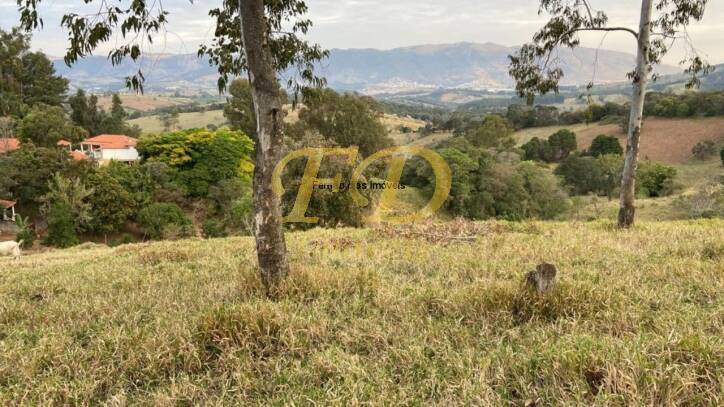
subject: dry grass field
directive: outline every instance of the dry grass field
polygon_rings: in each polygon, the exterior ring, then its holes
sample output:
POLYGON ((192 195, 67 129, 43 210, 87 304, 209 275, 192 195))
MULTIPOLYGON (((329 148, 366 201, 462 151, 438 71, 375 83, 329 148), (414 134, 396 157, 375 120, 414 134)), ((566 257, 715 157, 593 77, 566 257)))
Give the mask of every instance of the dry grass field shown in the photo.
MULTIPOLYGON (((706 140, 724 141, 724 118, 718 117, 716 118, 679 119, 655 118, 649 118, 645 121, 640 144, 640 158, 671 164, 677 164, 684 163, 692 157, 691 150, 698 142, 706 140)), ((601 134, 616 136, 620 139, 622 147, 626 144, 625 135, 618 124, 601 125, 597 124, 577 124, 569 126, 555 126, 526 129, 516 133, 516 139, 521 145, 534 137, 544 139, 559 130, 565 128, 576 132, 579 149, 587 149, 595 137, 601 134)))
POLYGON ((109 247, 90 245, 27 256, 16 262, 0 257, 0 405, 9 405, 423 405, 597 405, 716 406, 724 404, 724 260, 723 221, 639 222, 633 230, 619 231, 609 222, 450 223, 409 228, 314 230, 287 234, 293 272, 274 301, 267 299, 258 284, 252 238, 177 241, 109 247), (543 260, 558 265, 558 286, 542 297, 522 289, 523 274, 543 260), (461 234, 477 237, 473 242, 445 238, 461 234))
MULTIPOLYGON (((166 96, 155 94, 145 94, 141 95, 131 94, 119 94, 123 103, 124 108, 140 111, 147 111, 159 108, 170 107, 180 105, 188 104, 192 102, 192 100, 187 98, 173 97, 166 96)), ((112 96, 98 96, 98 105, 106 110, 110 109, 112 101, 112 96)))
MULTIPOLYGON (((225 125, 227 121, 223 114, 223 110, 208 110, 210 111, 199 112, 179 113, 177 129, 204 128, 211 123, 217 127, 225 125)), ((141 128, 143 133, 158 133, 164 130, 163 125, 156 114, 152 116, 146 116, 127 121, 131 125, 137 125, 141 128)))

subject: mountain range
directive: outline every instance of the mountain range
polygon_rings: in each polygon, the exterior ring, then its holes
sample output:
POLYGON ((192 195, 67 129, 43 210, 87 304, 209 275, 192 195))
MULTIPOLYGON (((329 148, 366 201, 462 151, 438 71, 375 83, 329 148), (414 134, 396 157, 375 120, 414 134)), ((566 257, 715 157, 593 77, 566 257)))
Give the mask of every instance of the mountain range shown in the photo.
MULTIPOLYGON (((509 47, 491 43, 454 43, 456 44, 424 45, 383 50, 375 49, 331 49, 329 58, 319 64, 318 73, 326 78, 329 86, 336 89, 357 91, 373 95, 436 89, 500 90, 513 88, 513 83, 508 74, 508 56, 516 51, 516 47, 509 47)), ((154 54, 145 56, 138 64, 127 60, 115 68, 105 56, 91 56, 79 61, 69 69, 60 59, 54 61, 58 73, 70 79, 73 86, 95 91, 122 90, 125 86, 124 78, 141 69, 146 77, 146 89, 153 91, 177 91, 188 92, 215 91, 218 76, 215 68, 193 54, 154 54)), ((626 53, 588 48, 578 48, 574 50, 562 49, 556 52, 557 62, 566 72, 561 85, 584 85, 592 81, 601 84, 623 81, 634 65, 634 56, 626 53)), ((680 73, 681 69, 660 64, 656 72, 662 75, 680 73)))

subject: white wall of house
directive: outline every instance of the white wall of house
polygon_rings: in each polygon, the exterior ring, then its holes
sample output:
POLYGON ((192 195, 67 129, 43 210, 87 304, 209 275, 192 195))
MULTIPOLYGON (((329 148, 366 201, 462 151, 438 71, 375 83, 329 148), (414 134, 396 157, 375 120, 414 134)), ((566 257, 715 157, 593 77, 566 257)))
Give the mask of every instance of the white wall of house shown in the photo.
POLYGON ((135 161, 139 160, 139 154, 135 148, 121 149, 111 149, 103 148, 101 151, 101 155, 100 159, 105 160, 130 161, 135 161))

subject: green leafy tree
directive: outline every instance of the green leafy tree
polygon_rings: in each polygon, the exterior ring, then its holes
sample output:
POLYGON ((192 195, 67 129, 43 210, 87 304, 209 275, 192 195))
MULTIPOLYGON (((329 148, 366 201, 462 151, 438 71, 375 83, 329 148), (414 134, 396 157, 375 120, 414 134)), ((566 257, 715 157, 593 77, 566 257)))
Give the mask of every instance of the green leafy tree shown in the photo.
POLYGON ((165 172, 159 169, 155 169, 153 163, 145 164, 134 163, 130 164, 113 161, 97 170, 101 177, 110 177, 120 184, 131 199, 132 203, 130 206, 138 208, 146 206, 152 202, 153 196, 159 184, 168 181, 165 172))
POLYGON ((91 219, 89 223, 89 230, 98 233, 105 235, 119 231, 128 220, 134 211, 134 202, 131 196, 120 183, 106 171, 100 171, 89 176, 86 183, 94 191, 88 198, 91 219))
POLYGON ((575 133, 567 129, 562 129, 548 137, 548 141, 551 151, 551 155, 547 161, 552 162, 557 162, 569 156, 571 152, 577 151, 577 143, 575 133))
POLYGON ((596 158, 589 156, 572 155, 561 162, 559 166, 555 169, 555 173, 563 178, 565 184, 570 188, 572 193, 578 195, 593 193, 600 193, 602 182, 604 176, 600 165, 596 158))
POLYGON ((87 95, 84 90, 78 89, 75 94, 68 99, 71 110, 71 118, 75 124, 83 128, 92 136, 104 133, 114 133, 107 130, 103 127, 108 123, 107 115, 105 111, 98 106, 98 97, 95 95, 87 95))
MULTIPOLYGON (((638 29, 611 24, 605 11, 593 9, 591 0, 572 1, 562 0, 540 0, 540 12, 550 14, 551 18, 533 37, 533 41, 520 47, 515 55, 510 56, 509 72, 515 81, 518 94, 532 102, 534 95, 558 91, 560 81, 564 73, 554 55, 560 47, 574 48, 580 45, 579 33, 584 32, 620 32, 630 34, 635 41, 637 51, 636 68, 628 75, 632 82, 632 100, 628 123, 624 170, 621 181, 618 223, 620 227, 629 227, 633 225, 635 214, 635 181, 646 91, 654 66, 661 61, 677 38, 689 39, 688 35, 682 35, 691 21, 698 21, 703 18, 707 0, 641 0, 641 8, 631 8, 640 11, 638 29)), ((691 74, 691 79, 687 85, 694 86, 700 83, 698 74, 710 72, 710 67, 696 54, 684 61, 688 63, 687 73, 691 74)))
POLYGON ((623 168, 623 158, 620 153, 618 154, 606 154, 600 155, 595 159, 599 168, 597 171, 600 177, 597 183, 596 187, 600 193, 605 194, 610 201, 613 197, 614 193, 620 184, 620 180, 623 168))
POLYGON ((79 240, 77 232, 77 223, 74 215, 74 211, 72 207, 66 203, 62 202, 56 202, 51 205, 48 210, 47 217, 48 228, 46 237, 44 241, 46 245, 62 248, 70 247, 78 244, 79 240))
POLYGON ((509 148, 515 145, 514 139, 512 138, 513 130, 508 124, 504 117, 497 115, 487 115, 480 126, 467 131, 464 136, 473 145, 477 147, 490 148, 509 148))
POLYGON ((214 208, 215 212, 227 229, 233 232, 247 234, 252 232, 252 226, 253 222, 251 218, 252 214, 251 201, 251 185, 249 181, 241 178, 236 177, 220 181, 218 184, 210 187, 208 197, 214 204, 214 208))
POLYGON ((667 166, 663 164, 649 161, 644 161, 640 163, 637 178, 637 193, 647 197, 660 197, 670 195, 673 191, 674 187, 673 182, 677 174, 677 170, 671 166, 667 166))
POLYGON ((253 142, 241 132, 222 129, 213 132, 203 129, 194 129, 156 135, 148 135, 140 138, 137 149, 146 162, 161 162, 176 170, 176 179, 192 196, 207 196, 210 187, 223 180, 235 177, 250 179, 253 164, 250 157, 253 150, 253 142))
POLYGON ((523 159, 535 161, 538 160, 548 162, 559 162, 567 157, 577 149, 576 134, 566 129, 562 129, 552 135, 546 140, 541 140, 535 137, 521 146, 523 153, 523 159))
POLYGON ((252 91, 249 81, 244 79, 237 79, 232 81, 229 90, 230 97, 227 99, 227 103, 224 107, 224 116, 229 122, 232 129, 239 130, 253 138, 256 133, 256 120, 254 114, 252 91))
POLYGON ((623 155, 623 150, 618 139, 613 136, 602 135, 598 135, 592 142, 591 146, 588 151, 588 154, 597 157, 607 154, 623 155))
POLYGON ((191 222, 178 205, 170 203, 154 203, 140 210, 138 217, 139 222, 148 236, 152 239, 159 239, 164 238, 169 229, 181 229, 181 236, 190 235, 191 226, 191 222))
POLYGON ((18 137, 23 143, 27 143, 31 142, 38 146, 54 148, 59 140, 64 139, 73 142, 78 142, 87 136, 87 132, 83 128, 76 126, 66 118, 64 110, 58 106, 52 106, 41 104, 34 105, 27 115, 19 122, 17 131, 18 137))
MULTIPOLYGON (((463 152, 455 148, 445 148, 437 151, 448 164, 453 174, 450 193, 445 202, 444 207, 451 212, 464 216, 469 216, 468 205, 475 190, 475 181, 477 176, 478 162, 463 152)), ((433 175, 429 174, 430 178, 433 175)))
POLYGON ((334 142, 341 147, 358 146, 360 154, 364 157, 371 155, 382 149, 392 146, 392 141, 380 119, 382 113, 376 102, 372 98, 351 94, 340 94, 330 89, 305 91, 304 100, 305 106, 299 110, 299 121, 305 125, 305 129, 317 131, 325 138, 334 142))
POLYGON ((61 149, 37 147, 32 144, 24 144, 20 149, 0 156, 0 196, 11 198, 18 201, 29 210, 42 202, 42 196, 48 193, 49 189, 48 180, 52 179, 55 174, 61 174, 67 177, 84 177, 92 168, 92 164, 86 161, 80 162, 74 161, 66 151, 61 149))
POLYGON ((40 104, 59 106, 64 102, 68 86, 68 80, 58 76, 51 61, 42 52, 30 52, 30 37, 17 28, 13 28, 10 32, 0 29, 0 116, 10 115, 22 118, 29 107, 40 104))
POLYGON ((43 212, 47 214, 54 207, 58 205, 63 205, 63 212, 65 213, 66 207, 70 209, 70 213, 74 222, 76 232, 79 233, 87 229, 92 220, 92 208, 88 198, 94 193, 93 188, 88 188, 79 177, 71 179, 66 177, 57 172, 48 183, 48 192, 41 199, 43 203, 43 212))
POLYGON ((532 139, 522 145, 521 148, 523 150, 523 154, 522 158, 525 160, 536 161, 541 159, 542 155, 543 148, 543 144, 548 142, 537 137, 533 137, 532 139))

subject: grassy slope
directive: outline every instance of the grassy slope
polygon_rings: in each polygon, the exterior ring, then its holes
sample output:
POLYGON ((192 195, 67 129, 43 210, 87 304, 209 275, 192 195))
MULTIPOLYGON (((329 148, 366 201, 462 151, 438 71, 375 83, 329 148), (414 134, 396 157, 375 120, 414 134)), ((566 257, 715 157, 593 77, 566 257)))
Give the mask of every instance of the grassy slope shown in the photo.
MULTIPOLYGON (((724 167, 718 157, 704 161, 696 160, 690 160, 684 163, 673 165, 677 172, 675 179, 676 190, 673 195, 656 198, 646 198, 638 197, 636 201, 637 211, 637 219, 647 221, 663 221, 688 219, 691 215, 677 203, 677 200, 696 193, 707 185, 720 183, 724 176, 724 167)), ((594 219, 604 219, 614 221, 617 217, 619 206, 618 195, 614 194, 611 201, 604 197, 588 196, 576 196, 572 197, 574 204, 573 209, 564 215, 565 219, 583 221, 594 219)))
POLYGON ((722 221, 641 223, 631 231, 616 231, 610 223, 478 223, 481 234, 474 243, 455 241, 448 246, 361 229, 315 230, 287 235, 293 272, 276 303, 265 299, 256 281, 252 239, 193 240, 106 248, 79 248, 27 256, 16 263, 0 257, 0 404, 140 403, 149 405, 287 403, 379 404, 420 403, 499 405, 539 399, 545 405, 721 405, 724 373, 724 302, 722 221), (537 299, 519 290, 523 273, 543 259, 558 265, 560 283, 555 294, 537 299))
MULTIPOLYGON (((182 129, 195 128, 204 128, 209 124, 213 124, 217 126, 225 125, 226 121, 222 110, 209 110, 211 111, 199 112, 179 113, 179 119, 178 128, 182 129)), ((138 125, 144 133, 157 133, 163 131, 163 126, 157 115, 136 118, 138 119, 129 120, 129 125, 138 125)))
MULTIPOLYGON (((653 117, 645 120, 640 148, 640 157, 670 164, 677 164, 684 163, 691 158, 691 150, 699 141, 712 140, 716 142, 724 141, 724 118, 719 117, 703 118, 675 119, 653 117)), ((535 137, 546 139, 552 134, 561 129, 567 128, 575 132, 577 136, 578 148, 582 150, 589 148, 593 139, 600 134, 610 135, 618 137, 622 146, 626 146, 626 136, 618 124, 578 124, 566 126, 553 126, 525 129, 515 133, 515 139, 520 145, 535 137)))
MULTIPOLYGON (((193 100, 188 98, 168 96, 150 93, 141 95, 120 93, 119 95, 125 108, 140 111, 146 111, 154 109, 186 104, 190 104, 193 100)), ((106 110, 110 109, 112 102, 112 96, 98 96, 98 105, 106 110)))

